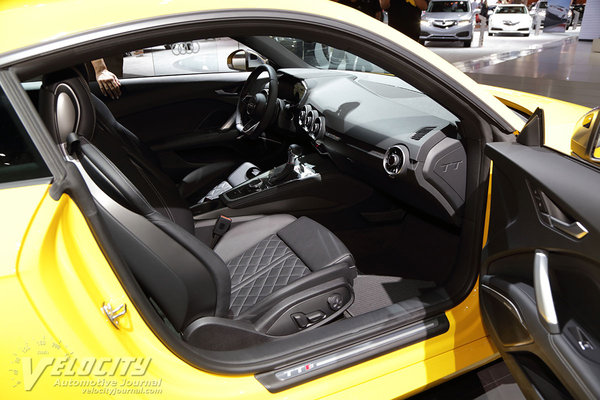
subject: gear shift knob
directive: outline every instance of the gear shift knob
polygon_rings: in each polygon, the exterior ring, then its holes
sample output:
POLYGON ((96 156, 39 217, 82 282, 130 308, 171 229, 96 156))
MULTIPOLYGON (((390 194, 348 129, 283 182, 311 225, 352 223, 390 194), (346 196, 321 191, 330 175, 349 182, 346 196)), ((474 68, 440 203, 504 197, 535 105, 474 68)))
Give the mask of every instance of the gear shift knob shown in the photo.
POLYGON ((269 174, 268 181, 269 185, 275 185, 282 182, 287 179, 291 176, 295 176, 294 168, 298 165, 300 165, 299 157, 302 155, 302 147, 295 144, 291 144, 288 149, 288 159, 286 163, 276 168, 269 174))
POLYGON ((295 144, 291 144, 288 148, 288 164, 294 164, 297 159, 302 155, 303 151, 302 147, 299 145, 295 144))

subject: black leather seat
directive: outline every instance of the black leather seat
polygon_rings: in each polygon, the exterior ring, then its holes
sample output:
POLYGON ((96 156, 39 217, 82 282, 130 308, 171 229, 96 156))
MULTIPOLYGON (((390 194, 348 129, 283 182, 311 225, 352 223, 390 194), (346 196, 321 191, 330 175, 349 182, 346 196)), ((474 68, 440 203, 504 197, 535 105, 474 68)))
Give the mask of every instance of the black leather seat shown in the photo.
POLYGON ((211 316, 249 322, 257 331, 278 335, 291 333, 312 325, 323 323, 340 314, 353 301, 352 284, 356 274, 353 257, 345 246, 326 228, 305 217, 298 218, 288 215, 276 215, 246 218, 246 222, 235 224, 221 239, 213 251, 194 235, 194 221, 190 210, 175 184, 156 166, 151 153, 139 145, 137 138, 127 130, 108 126, 117 122, 105 115, 103 104, 91 95, 85 81, 74 69, 44 76, 40 97, 40 112, 50 132, 65 151, 74 157, 91 190, 101 215, 123 257, 143 289, 165 320, 192 342, 196 339, 202 318, 211 316))

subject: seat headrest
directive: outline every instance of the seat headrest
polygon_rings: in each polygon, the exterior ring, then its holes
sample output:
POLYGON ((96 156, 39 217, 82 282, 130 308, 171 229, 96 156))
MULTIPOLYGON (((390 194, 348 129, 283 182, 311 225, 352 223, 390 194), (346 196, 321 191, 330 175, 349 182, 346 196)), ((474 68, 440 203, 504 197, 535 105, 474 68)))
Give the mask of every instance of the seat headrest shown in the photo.
POLYGON ((78 70, 72 68, 45 75, 42 80, 42 85, 39 98, 39 112, 46 126, 57 142, 61 144, 65 142, 68 135, 72 132, 91 140, 94 134, 95 122, 95 111, 91 100, 89 87, 86 81, 78 70))

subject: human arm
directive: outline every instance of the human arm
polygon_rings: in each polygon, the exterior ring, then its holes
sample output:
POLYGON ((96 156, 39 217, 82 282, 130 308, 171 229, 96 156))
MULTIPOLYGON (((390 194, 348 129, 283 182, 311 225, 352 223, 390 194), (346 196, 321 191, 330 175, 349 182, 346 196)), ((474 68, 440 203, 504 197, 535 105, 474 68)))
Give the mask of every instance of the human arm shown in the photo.
POLYGON ((414 0, 415 6, 421 10, 423 11, 427 9, 428 5, 428 2, 425 0, 414 0))
POLYGON ((104 61, 105 60, 101 58, 91 61, 92 67, 93 65, 96 80, 103 95, 111 97, 113 99, 117 99, 121 96, 120 82, 116 75, 108 70, 104 61))

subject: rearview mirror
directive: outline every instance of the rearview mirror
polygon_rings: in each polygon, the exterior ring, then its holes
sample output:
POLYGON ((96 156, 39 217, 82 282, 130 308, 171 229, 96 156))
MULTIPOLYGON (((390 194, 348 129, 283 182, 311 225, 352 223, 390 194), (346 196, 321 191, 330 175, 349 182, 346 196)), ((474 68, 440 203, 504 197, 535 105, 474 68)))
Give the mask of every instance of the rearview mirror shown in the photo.
POLYGON ((600 107, 597 107, 587 113, 577 122, 574 133, 571 140, 571 149, 572 155, 600 166, 600 107))
POLYGON ((238 49, 230 54, 227 59, 227 64, 229 68, 234 70, 241 71, 250 71, 255 69, 260 65, 265 64, 265 60, 262 59, 258 54, 242 49, 238 49))

